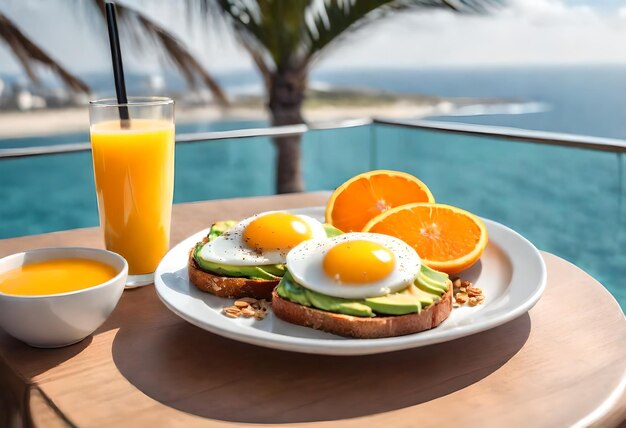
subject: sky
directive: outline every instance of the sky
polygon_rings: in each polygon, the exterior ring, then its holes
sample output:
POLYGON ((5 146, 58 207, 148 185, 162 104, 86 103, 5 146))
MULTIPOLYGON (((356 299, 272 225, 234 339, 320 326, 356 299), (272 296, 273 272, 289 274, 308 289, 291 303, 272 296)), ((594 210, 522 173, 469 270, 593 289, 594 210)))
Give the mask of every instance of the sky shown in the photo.
MULTIPOLYGON (((587 64, 626 64, 626 0, 509 0, 509 7, 484 17, 467 17, 444 12, 404 12, 366 27, 350 35, 345 42, 326 54, 316 66, 325 69, 395 67, 399 68, 587 64)), ((71 71, 78 74, 108 70, 110 60, 105 26, 91 10, 88 0, 0 0, 0 12, 8 16, 30 37, 71 71)), ((215 73, 252 68, 250 60, 224 28, 216 29, 209 22, 208 29, 197 22, 188 23, 176 0, 118 0, 140 9, 178 36, 201 61, 206 68, 215 73)), ((127 69, 135 71, 156 72, 161 66, 157 56, 150 52, 139 53, 126 43, 122 48, 127 69)), ((18 65, 6 47, 0 41, 0 73, 13 73, 19 71, 18 65)))

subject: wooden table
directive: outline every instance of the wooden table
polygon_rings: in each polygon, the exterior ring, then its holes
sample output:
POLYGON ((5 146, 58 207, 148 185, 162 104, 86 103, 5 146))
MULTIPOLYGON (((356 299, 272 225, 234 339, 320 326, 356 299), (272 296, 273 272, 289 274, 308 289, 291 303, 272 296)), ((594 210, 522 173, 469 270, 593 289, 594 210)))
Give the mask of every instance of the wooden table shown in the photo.
MULTIPOLYGON (((21 409, 10 415, 14 422, 31 422, 38 426, 226 426, 236 424, 302 424, 326 427, 502 426, 548 427, 573 425, 616 426, 626 419, 626 322, 622 311, 606 289, 580 269, 557 257, 543 252, 548 269, 548 288, 539 303, 527 314, 498 328, 462 339, 418 349, 364 357, 329 357, 284 352, 246 345, 208 333, 181 320, 162 305, 151 286, 125 292, 113 315, 93 336, 74 346, 53 350, 33 349, 0 331, 0 395, 4 395, 4 408, 21 409)), ((326 192, 297 195, 228 200, 178 205, 174 207, 173 234, 174 244, 218 219, 243 217, 259 211, 324 204, 326 192)), ((0 241, 0 256, 34 247, 66 245, 103 246, 98 229, 84 229, 0 241)))

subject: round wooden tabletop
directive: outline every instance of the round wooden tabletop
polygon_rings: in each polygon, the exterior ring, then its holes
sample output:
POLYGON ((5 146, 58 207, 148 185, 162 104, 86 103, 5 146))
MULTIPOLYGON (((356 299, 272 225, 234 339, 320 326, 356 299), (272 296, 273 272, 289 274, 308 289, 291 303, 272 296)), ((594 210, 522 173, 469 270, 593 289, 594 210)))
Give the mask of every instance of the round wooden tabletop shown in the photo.
MULTIPOLYGON (((4 388, 11 384, 11 372, 30 389, 30 418, 43 425, 68 422, 80 426, 194 426, 223 426, 233 424, 299 424, 334 427, 391 426, 546 426, 615 426, 626 419, 626 321, 621 308, 605 288, 579 268, 555 256, 543 252, 548 271, 548 285, 540 301, 530 312, 500 327, 465 338, 423 348, 369 356, 339 357, 300 354, 255 347, 216 336, 184 322, 166 309, 150 287, 125 292, 114 314, 93 336, 76 345, 56 350, 33 349, 0 332, 0 379, 4 388)), ((324 202, 327 194, 306 194, 289 196, 219 201, 175 206, 174 215, 174 243, 207 226, 215 219, 242 217, 262 210, 318 205, 324 202)), ((0 256, 35 246, 62 245, 102 246, 99 234, 94 228, 0 241, 0 256)))

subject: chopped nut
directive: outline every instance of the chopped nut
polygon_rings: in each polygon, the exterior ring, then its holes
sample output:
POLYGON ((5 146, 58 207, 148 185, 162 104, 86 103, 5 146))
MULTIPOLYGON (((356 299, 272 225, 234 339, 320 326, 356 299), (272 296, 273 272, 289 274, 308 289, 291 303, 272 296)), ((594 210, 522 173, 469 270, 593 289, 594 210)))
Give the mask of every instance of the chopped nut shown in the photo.
POLYGON ((240 316, 241 314, 241 312, 224 312, 224 316, 225 315, 232 318, 236 318, 240 316))
POLYGON ((463 304, 467 302, 468 300, 468 295, 465 293, 457 293, 455 296, 456 302, 460 304, 463 304))
POLYGON ((229 317, 234 318, 238 318, 241 314, 241 312, 239 308, 235 306, 231 306, 223 309, 224 314, 229 317))
POLYGON ((476 306, 478 303, 476 298, 474 297, 470 297, 468 301, 469 306, 476 306))
POLYGON ((476 296, 477 301, 484 301, 485 297, 486 296, 480 295, 478 296, 476 296))
POLYGON ((482 295, 482 291, 480 288, 474 287, 468 287, 467 290, 468 295, 471 297, 482 295))
POLYGON ((223 308, 223 313, 230 318, 235 318, 242 316, 249 318, 253 317, 258 320, 262 320, 268 315, 271 304, 270 302, 264 299, 257 299, 248 297, 235 300, 234 305, 223 308))
POLYGON ((468 292, 467 291, 465 287, 460 287, 459 291, 464 293, 468 292))
POLYGON ((271 304, 270 302, 264 299, 257 299, 249 297, 244 297, 235 301, 233 305, 223 308, 223 314, 231 318, 236 318, 242 316, 249 318, 253 317, 258 320, 262 320, 268 315, 271 304))
POLYGON ((241 313, 244 317, 249 318, 255 316, 256 312, 255 310, 249 307, 247 307, 243 309, 242 308, 241 313))
POLYGON ((461 286, 462 287, 472 287, 473 284, 469 281, 462 281, 461 286))
POLYGON ((237 307, 233 306, 229 307, 227 307, 223 309, 223 313, 228 316, 232 318, 235 318, 241 315, 241 311, 237 307))
POLYGON ((459 288, 461 285, 461 279, 457 277, 453 279, 452 278, 453 285, 454 287, 459 288))

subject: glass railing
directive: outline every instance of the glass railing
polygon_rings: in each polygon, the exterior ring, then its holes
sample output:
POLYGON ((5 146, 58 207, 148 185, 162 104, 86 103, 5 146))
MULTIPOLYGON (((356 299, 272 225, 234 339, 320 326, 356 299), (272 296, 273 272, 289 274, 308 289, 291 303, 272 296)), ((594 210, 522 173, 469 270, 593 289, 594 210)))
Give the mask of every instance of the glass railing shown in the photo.
MULTIPOLYGON (((518 231, 540 248, 564 258, 586 270, 608 287, 622 305, 626 308, 626 287, 620 287, 626 274, 626 159, 624 146, 618 141, 549 135, 512 136, 495 133, 447 132, 420 127, 373 123, 353 127, 310 130, 303 133, 303 169, 308 191, 332 189, 353 175, 371 169, 395 169, 415 174, 429 186, 438 201, 458 206, 504 224, 518 231)), ((0 159, 0 238, 97 225, 98 220, 90 153, 82 152, 0 159)), ((205 141, 177 145, 175 199, 176 203, 222 198, 273 194, 275 172, 273 147, 269 136, 243 137, 224 139, 224 135, 205 141)), ((194 137, 181 135, 179 140, 194 141, 194 137)), ((296 127, 293 132, 304 132, 303 128, 296 127)))

